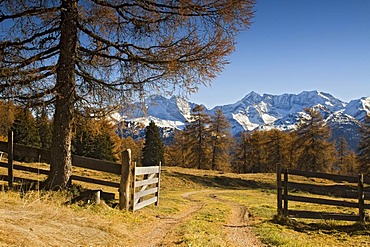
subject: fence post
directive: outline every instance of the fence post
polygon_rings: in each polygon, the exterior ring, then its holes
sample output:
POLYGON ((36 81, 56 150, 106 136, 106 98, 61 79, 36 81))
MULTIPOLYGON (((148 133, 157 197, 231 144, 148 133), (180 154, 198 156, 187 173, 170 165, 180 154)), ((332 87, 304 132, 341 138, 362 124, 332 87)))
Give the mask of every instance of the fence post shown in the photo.
POLYGON ((128 149, 122 153, 122 159, 121 178, 119 190, 119 207, 122 211, 122 209, 128 210, 129 209, 130 195, 130 173, 132 165, 131 158, 131 151, 132 150, 128 149))
POLYGON ((284 169, 284 216, 287 217, 288 215, 288 169, 284 169))
POLYGON ((359 174, 358 179, 358 191, 359 215, 359 221, 362 223, 366 222, 365 221, 365 217, 364 200, 364 183, 363 174, 359 174))
POLYGON ((282 215, 283 212, 282 207, 282 190, 281 173, 281 166, 278 162, 277 167, 277 171, 276 169, 277 177, 277 211, 278 215, 282 215))
POLYGON ((14 177, 13 170, 14 149, 14 136, 13 131, 10 130, 8 133, 8 186, 11 187, 13 186, 14 177))
POLYGON ((156 191, 155 195, 157 198, 156 203, 155 201, 155 206, 158 206, 159 204, 159 196, 160 184, 160 180, 161 166, 161 162, 159 162, 159 166, 158 177, 158 183, 156 184, 157 188, 157 193, 156 191))
POLYGON ((130 208, 133 211, 137 210, 135 208, 136 204, 135 206, 136 200, 135 196, 136 190, 136 172, 137 164, 138 163, 134 162, 134 165, 132 169, 131 170, 132 183, 131 184, 132 188, 130 208))

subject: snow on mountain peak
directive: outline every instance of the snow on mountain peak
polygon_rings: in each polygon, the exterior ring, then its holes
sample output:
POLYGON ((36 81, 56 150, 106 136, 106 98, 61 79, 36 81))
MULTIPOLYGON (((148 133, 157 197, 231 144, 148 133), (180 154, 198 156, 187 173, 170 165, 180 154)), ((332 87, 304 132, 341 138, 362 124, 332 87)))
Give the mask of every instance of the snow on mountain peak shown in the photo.
MULTIPOLYGON (((221 106, 217 106, 210 110, 205 107, 205 112, 209 114, 214 114, 217 109, 221 109, 231 125, 231 132, 235 135, 242 131, 250 131, 256 129, 277 129, 288 131, 296 129, 299 121, 304 115, 304 108, 314 108, 320 111, 324 119, 332 126, 340 124, 348 127, 341 127, 339 132, 344 135, 345 129, 351 129, 351 134, 355 140, 358 136, 355 131, 359 125, 359 121, 363 121, 366 115, 370 113, 370 97, 350 101, 348 104, 338 99, 327 93, 315 91, 304 91, 298 94, 289 94, 287 93, 280 95, 265 94, 261 95, 253 91, 235 103, 221 106)), ((192 103, 181 97, 174 96, 169 99, 161 96, 154 96, 145 101, 147 109, 143 110, 141 109, 135 110, 133 115, 124 112, 120 113, 121 117, 127 116, 131 116, 130 120, 140 122, 146 125, 152 120, 160 127, 166 127, 178 129, 182 129, 185 125, 186 121, 190 119, 191 111, 196 104, 192 103)), ((118 122, 120 117, 116 114, 111 118, 118 122)))

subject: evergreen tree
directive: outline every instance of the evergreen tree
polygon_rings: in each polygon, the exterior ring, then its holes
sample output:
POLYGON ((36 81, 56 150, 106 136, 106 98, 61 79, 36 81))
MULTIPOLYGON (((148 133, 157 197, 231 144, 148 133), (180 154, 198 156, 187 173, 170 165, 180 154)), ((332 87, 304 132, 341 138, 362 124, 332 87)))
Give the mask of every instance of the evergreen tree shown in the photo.
POLYGON ((173 143, 165 150, 167 151, 165 156, 166 158, 166 165, 174 166, 189 167, 189 158, 188 160, 189 154, 189 147, 186 145, 190 142, 187 141, 187 137, 184 131, 177 131, 174 136, 173 143))
POLYGON ((366 115, 365 122, 362 124, 360 129, 361 133, 361 138, 358 146, 359 156, 358 163, 359 161, 359 172, 362 173, 369 175, 370 173, 370 115, 366 115))
POLYGON ((256 173, 261 172, 266 172, 267 162, 268 159, 266 149, 266 141, 267 143, 266 137, 264 131, 254 131, 249 135, 250 141, 249 139, 250 143, 251 147, 250 147, 248 156, 250 160, 249 163, 249 170, 248 172, 256 173))
POLYGON ((336 144, 337 154, 337 161, 335 166, 334 171, 335 172, 339 174, 354 175, 356 174, 357 166, 356 156, 354 152, 348 149, 348 144, 345 138, 343 137, 339 137, 336 144))
POLYGON ((12 127, 10 128, 13 130, 14 134, 14 142, 18 144, 21 144, 34 147, 40 147, 40 139, 38 133, 36 121, 31 112, 28 108, 18 108, 17 112, 16 110, 15 120, 12 127))
POLYGON ((128 149, 132 150, 131 151, 131 156, 132 162, 136 162, 137 165, 141 165, 142 159, 142 152, 144 144, 144 140, 140 139, 135 141, 131 136, 129 136, 125 138, 122 138, 122 151, 128 149))
POLYGON ((116 135, 115 131, 115 127, 107 120, 103 119, 95 119, 79 116, 78 120, 76 124, 76 132, 72 142, 73 147, 72 148, 73 153, 82 156, 104 160, 111 161, 118 161, 121 150, 121 142, 120 138, 116 135))
POLYGON ((47 113, 45 108, 43 107, 37 115, 36 120, 37 127, 39 136, 41 149, 48 150, 50 149, 52 134, 52 123, 50 119, 48 118, 47 113))
POLYGON ((11 102, 7 102, 0 100, 0 120, 1 118, 0 125, 0 135, 1 139, 6 140, 8 135, 8 131, 9 131, 15 119, 16 111, 16 106, 11 102))
POLYGON ((264 172, 275 172, 277 163, 286 168, 290 167, 289 158, 289 154, 291 142, 290 135, 289 133, 285 133, 279 130, 274 129, 272 130, 264 132, 266 140, 265 147, 264 149, 266 153, 265 155, 267 160, 264 168, 264 172))
POLYGON ((224 115, 222 111, 219 108, 211 118, 210 126, 209 130, 211 134, 211 170, 229 170, 230 166, 230 149, 232 145, 233 140, 231 136, 230 130, 230 124, 224 115))
POLYGON ((305 109, 306 116, 302 117, 297 130, 297 139, 292 146, 297 155, 297 168, 301 170, 323 172, 332 170, 335 154, 335 148, 333 143, 329 143, 328 140, 331 135, 330 129, 326 126, 321 114, 318 110, 310 108, 311 109, 305 109))
POLYGON ((210 162, 211 158, 210 155, 211 151, 210 144, 211 137, 209 129, 210 120, 210 116, 204 112, 204 108, 200 105, 198 105, 192 109, 191 115, 191 119, 186 125, 184 132, 186 136, 186 146, 189 148, 188 153, 189 162, 190 166, 195 167, 199 169, 210 169, 210 162))
POLYGON ((152 120, 146 128, 145 142, 144 144, 142 162, 143 166, 155 166, 159 165, 160 161, 164 166, 164 148, 163 144, 158 127, 157 127, 153 121, 152 120))
POLYGON ((240 137, 235 147, 233 159, 233 170, 239 173, 246 173, 250 171, 250 159, 248 159, 248 155, 250 154, 251 145, 249 137, 249 133, 245 132, 242 132, 240 137))
POLYGON ((103 112, 125 100, 138 96, 152 88, 165 94, 171 86, 174 90, 180 88, 190 92, 200 84, 209 83, 224 67, 227 62, 226 57, 233 52, 236 36, 240 31, 249 27, 253 16, 254 1, 247 0, 210 2, 206 1, 120 1, 70 0, 37 1, 15 0, 0 0, 0 13, 0 77, 1 83, 0 98, 15 98, 30 104, 43 102, 54 105, 51 169, 45 186, 50 189, 66 187, 72 173, 71 144, 74 119, 74 108, 77 104, 93 108, 97 111, 103 112))

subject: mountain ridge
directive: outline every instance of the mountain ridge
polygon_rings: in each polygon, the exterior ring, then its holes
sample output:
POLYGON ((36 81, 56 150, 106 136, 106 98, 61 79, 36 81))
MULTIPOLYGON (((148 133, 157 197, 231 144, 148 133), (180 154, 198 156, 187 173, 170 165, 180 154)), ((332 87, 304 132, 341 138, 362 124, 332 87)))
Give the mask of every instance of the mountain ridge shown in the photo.
MULTIPOLYGON (((256 129, 265 130, 276 128, 285 131, 294 130, 305 108, 310 108, 314 107, 319 109, 328 125, 333 129, 333 134, 338 133, 334 138, 343 136, 350 142, 350 146, 354 149, 357 144, 359 139, 359 125, 364 121, 366 114, 370 114, 370 97, 363 97, 359 99, 353 99, 348 103, 336 98, 329 93, 315 91, 304 91, 298 94, 293 94, 285 93, 280 95, 266 94, 261 95, 253 91, 249 93, 244 97, 236 102, 231 104, 216 106, 210 109, 206 108, 203 104, 206 113, 210 114, 214 114, 217 109, 221 109, 231 125, 231 132, 234 136, 243 131, 251 131, 256 129)), ((125 113, 124 111, 114 117, 116 121, 124 121, 139 122, 146 125, 152 120, 161 128, 183 129, 186 123, 190 118, 191 109, 198 105, 181 97, 173 96, 169 99, 162 96, 154 96, 145 100, 145 109, 136 110, 134 115, 130 116, 129 112, 125 113)))

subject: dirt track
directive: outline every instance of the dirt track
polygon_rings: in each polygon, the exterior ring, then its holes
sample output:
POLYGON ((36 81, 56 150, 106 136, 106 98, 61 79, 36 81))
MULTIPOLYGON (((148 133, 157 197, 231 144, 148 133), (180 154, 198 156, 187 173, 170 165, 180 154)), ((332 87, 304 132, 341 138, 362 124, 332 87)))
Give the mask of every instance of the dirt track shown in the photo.
MULTIPOLYGON (((201 190, 182 194, 185 203, 182 211, 170 217, 162 218, 158 216, 147 221, 141 222, 136 226, 133 222, 129 224, 115 223, 120 219, 110 218, 105 218, 93 211, 77 210, 62 206, 51 206, 38 199, 33 201, 14 201, 7 194, 3 194, 3 201, 0 207, 0 246, 138 246, 142 247, 149 246, 188 246, 184 239, 184 230, 199 220, 200 215, 204 214, 211 206, 212 210, 215 204, 224 210, 223 213, 230 213, 216 227, 220 226, 223 234, 213 236, 218 239, 217 245, 226 246, 262 246, 261 242, 253 235, 248 224, 248 213, 245 206, 221 198, 221 193, 226 193, 231 191, 209 190, 201 190)), ((127 213, 131 217, 135 217, 135 214, 127 213)), ((101 205, 102 209, 108 206, 101 205)), ((102 212, 113 212, 110 210, 102 212)))
POLYGON ((202 209, 208 199, 216 200, 220 203, 225 204, 231 208, 231 214, 229 217, 228 221, 223 227, 228 239, 226 241, 225 246, 264 246, 251 231, 250 227, 248 225, 248 214, 245 206, 241 205, 225 200, 218 198, 217 193, 221 193, 222 191, 201 190, 203 191, 200 191, 184 193, 182 197, 190 201, 191 205, 189 209, 171 218, 158 218, 146 232, 141 232, 140 236, 151 236, 151 238, 141 238, 138 235, 137 240, 134 244, 136 246, 173 246, 181 244, 180 237, 176 231, 176 227, 183 224, 192 219, 197 212, 202 209), (202 196, 200 200, 196 200, 191 197, 196 194, 201 194, 202 196))

